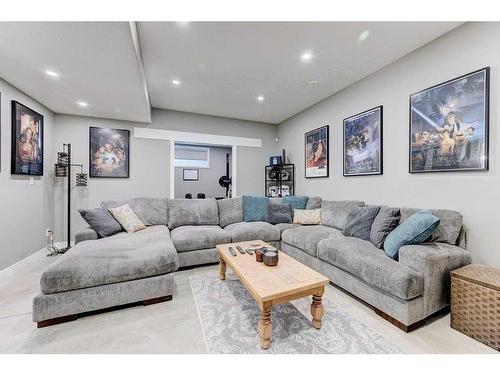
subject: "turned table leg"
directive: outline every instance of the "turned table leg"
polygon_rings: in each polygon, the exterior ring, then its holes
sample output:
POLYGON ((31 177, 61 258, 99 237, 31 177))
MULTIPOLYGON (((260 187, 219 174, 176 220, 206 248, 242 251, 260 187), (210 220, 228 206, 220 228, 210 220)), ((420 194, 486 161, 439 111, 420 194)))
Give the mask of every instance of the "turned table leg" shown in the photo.
POLYGON ((225 280, 226 267, 226 263, 221 256, 220 259, 219 276, 220 280, 225 280))
POLYGON ((312 323, 313 327, 317 329, 320 329, 322 324, 322 318, 324 314, 324 308, 322 304, 322 296, 324 292, 324 287, 320 290, 319 290, 313 294, 311 307, 312 323))
POLYGON ((271 311, 272 305, 264 305, 260 312, 259 329, 259 333, 261 341, 261 345, 262 349, 269 349, 271 342, 272 328, 271 315, 271 311))

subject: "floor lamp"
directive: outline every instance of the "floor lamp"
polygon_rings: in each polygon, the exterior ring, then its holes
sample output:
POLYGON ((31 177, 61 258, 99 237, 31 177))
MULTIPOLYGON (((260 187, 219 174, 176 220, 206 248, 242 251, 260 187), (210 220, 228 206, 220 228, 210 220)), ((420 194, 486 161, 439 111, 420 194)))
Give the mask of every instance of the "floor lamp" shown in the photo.
POLYGON ((55 165, 55 177, 62 178, 66 177, 68 182, 67 203, 67 247, 58 250, 58 253, 64 253, 71 248, 70 240, 71 224, 71 184, 72 180, 71 167, 80 167, 80 173, 76 173, 76 186, 87 186, 87 174, 83 173, 83 164, 71 164, 71 144, 63 143, 63 151, 57 153, 57 162, 55 165))

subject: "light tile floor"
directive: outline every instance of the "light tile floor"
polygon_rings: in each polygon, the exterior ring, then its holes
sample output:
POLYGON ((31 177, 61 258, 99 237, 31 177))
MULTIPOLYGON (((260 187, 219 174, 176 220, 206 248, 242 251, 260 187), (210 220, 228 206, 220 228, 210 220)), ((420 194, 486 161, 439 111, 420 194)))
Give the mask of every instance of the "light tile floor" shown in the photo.
MULTIPOLYGON (((209 266, 176 272, 176 289, 172 301, 144 307, 140 306, 87 317, 71 322, 41 329, 37 329, 31 319, 32 299, 39 291, 39 278, 44 269, 57 258, 47 256, 41 251, 0 272, 0 353, 207 353, 206 345, 189 282, 189 276, 201 272, 217 272, 217 266, 209 266)), ((438 318, 431 323, 409 334, 403 332, 379 317, 367 306, 336 288, 328 285, 325 295, 337 303, 354 317, 393 342, 408 353, 498 353, 492 349, 450 328, 448 315, 438 318)))

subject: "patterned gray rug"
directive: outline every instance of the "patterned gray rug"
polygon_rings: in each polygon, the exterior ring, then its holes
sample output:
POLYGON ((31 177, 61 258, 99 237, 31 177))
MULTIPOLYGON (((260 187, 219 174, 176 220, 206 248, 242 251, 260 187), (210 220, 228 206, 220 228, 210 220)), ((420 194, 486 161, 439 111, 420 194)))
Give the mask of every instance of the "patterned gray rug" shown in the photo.
POLYGON ((305 298, 273 307, 272 314, 272 343, 268 350, 261 350, 258 330, 259 310, 257 304, 232 271, 228 268, 225 281, 220 281, 216 271, 191 276, 190 281, 209 352, 214 353, 312 353, 316 354, 323 353, 353 354, 370 353, 389 354, 404 353, 401 349, 357 320, 351 317, 339 306, 327 298, 323 298, 325 313, 321 329, 317 330, 311 326, 310 298, 305 298))

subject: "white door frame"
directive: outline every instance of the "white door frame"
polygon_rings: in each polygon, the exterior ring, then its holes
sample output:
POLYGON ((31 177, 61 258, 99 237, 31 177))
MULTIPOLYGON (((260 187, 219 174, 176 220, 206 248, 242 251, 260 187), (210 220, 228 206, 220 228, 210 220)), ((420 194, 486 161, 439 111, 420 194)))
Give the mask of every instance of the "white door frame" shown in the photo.
POLYGON ((203 145, 228 146, 232 148, 232 183, 231 185, 233 198, 237 196, 237 146, 252 147, 262 147, 262 139, 226 136, 213 134, 187 132, 150 128, 144 128, 134 127, 134 137, 145 139, 168 140, 170 143, 169 147, 170 167, 170 179, 169 183, 170 189, 170 198, 175 198, 175 143, 178 142, 203 145))

